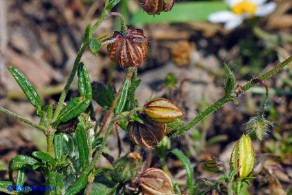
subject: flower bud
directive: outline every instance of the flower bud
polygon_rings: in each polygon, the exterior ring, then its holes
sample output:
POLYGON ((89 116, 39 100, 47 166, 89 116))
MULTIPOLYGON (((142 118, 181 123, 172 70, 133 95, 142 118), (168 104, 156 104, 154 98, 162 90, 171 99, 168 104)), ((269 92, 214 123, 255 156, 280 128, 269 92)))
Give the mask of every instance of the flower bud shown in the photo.
POLYGON ((253 150, 251 138, 247 135, 242 135, 241 137, 234 147, 231 155, 230 162, 230 169, 233 170, 238 170, 238 176, 243 179, 244 178, 248 177, 252 171, 255 163, 255 157, 254 150, 253 150))
POLYGON ((130 122, 128 125, 128 130, 131 140, 137 144, 144 147, 149 148, 154 148, 152 147, 158 145, 164 136, 166 132, 166 124, 162 123, 158 123, 154 121, 150 120, 145 117, 141 116, 140 118, 143 120, 143 124, 136 121, 134 122, 130 122))
POLYGON ((168 175, 161 170, 156 168, 149 168, 145 170, 144 170, 139 179, 141 188, 144 195, 158 195, 156 194, 163 195, 170 195, 174 194, 173 186, 171 180, 168 175))
POLYGON ((246 125, 246 129, 249 134, 251 135, 255 135, 258 140, 262 141, 264 137, 266 137, 269 131, 269 128, 273 126, 271 122, 265 119, 266 118, 262 115, 258 115, 258 116, 251 118, 246 125))
POLYGON ((148 45, 148 40, 146 36, 144 35, 142 30, 134 28, 135 27, 130 26, 124 34, 116 31, 113 36, 106 41, 107 42, 109 43, 107 47, 108 53, 109 51, 109 56, 111 60, 118 63, 124 68, 132 66, 137 66, 141 64, 146 57, 148 45))
POLYGON ((183 117, 184 114, 175 104, 168 100, 163 98, 157 98, 147 102, 144 106, 144 112, 150 119, 154 121, 163 123, 167 123, 179 118, 183 117))
POLYGON ((140 0, 140 3, 142 3, 143 8, 149 15, 153 15, 160 14, 160 12, 166 12, 171 10, 174 4, 174 0, 168 0, 168 2, 164 0, 140 0))
POLYGON ((138 172, 142 165, 142 158, 139 153, 130 153, 114 162, 113 167, 114 167, 113 176, 114 179, 119 182, 124 182, 131 181, 137 176, 138 172))

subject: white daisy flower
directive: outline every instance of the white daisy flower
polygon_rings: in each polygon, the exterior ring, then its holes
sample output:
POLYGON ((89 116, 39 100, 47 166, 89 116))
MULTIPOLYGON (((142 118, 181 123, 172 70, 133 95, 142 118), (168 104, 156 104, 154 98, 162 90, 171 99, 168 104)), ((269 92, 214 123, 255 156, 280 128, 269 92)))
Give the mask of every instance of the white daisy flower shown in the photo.
POLYGON ((225 23, 224 27, 227 29, 233 29, 238 26, 246 19, 256 16, 261 16, 259 17, 265 16, 271 13, 275 10, 276 7, 276 3, 272 2, 268 3, 264 3, 268 0, 225 0, 225 1, 231 9, 231 11, 221 11, 211 14, 208 18, 210 22, 217 23, 225 23))

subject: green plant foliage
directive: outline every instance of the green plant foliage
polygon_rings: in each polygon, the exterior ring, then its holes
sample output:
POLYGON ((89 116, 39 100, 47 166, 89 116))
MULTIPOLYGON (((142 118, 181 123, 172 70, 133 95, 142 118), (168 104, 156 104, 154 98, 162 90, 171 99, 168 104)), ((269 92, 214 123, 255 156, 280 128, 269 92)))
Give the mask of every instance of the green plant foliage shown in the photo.
POLYGON ((42 104, 43 104, 41 99, 39 95, 34 87, 29 81, 17 68, 10 66, 8 69, 15 79, 22 90, 25 94, 27 98, 30 102, 38 111, 41 110, 42 104))
POLYGON ((101 106, 105 109, 108 110, 113 102, 115 95, 115 93, 112 87, 109 86, 101 83, 99 82, 93 82, 92 86, 93 90, 93 99, 101 106))

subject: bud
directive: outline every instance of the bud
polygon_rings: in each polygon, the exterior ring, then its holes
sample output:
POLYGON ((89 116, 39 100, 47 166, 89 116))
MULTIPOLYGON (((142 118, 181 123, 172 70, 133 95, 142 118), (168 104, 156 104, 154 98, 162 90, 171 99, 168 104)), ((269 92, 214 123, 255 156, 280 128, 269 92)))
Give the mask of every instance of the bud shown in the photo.
POLYGON ((128 125, 128 130, 131 140, 137 144, 144 147, 149 148, 153 148, 153 146, 157 146, 164 136, 166 132, 166 124, 162 123, 158 123, 148 119, 144 116, 139 117, 143 120, 143 124, 136 121, 134 122, 130 122, 128 125))
POLYGON ((259 116, 252 117, 248 122, 246 125, 246 129, 249 134, 251 135, 255 135, 258 140, 262 141, 264 137, 266 137, 269 131, 270 127, 274 126, 273 125, 272 122, 269 121, 265 119, 266 118, 262 115, 257 115, 259 116))
POLYGON ((140 65, 146 57, 148 45, 148 40, 146 36, 144 35, 142 30, 134 28, 135 27, 130 26, 124 34, 116 31, 113 36, 106 41, 107 42, 109 43, 107 47, 108 53, 109 51, 109 56, 111 60, 120 64, 123 68, 140 65))
POLYGON ((165 158, 167 154, 168 154, 171 147, 171 143, 170 139, 166 136, 165 135, 159 144, 155 149, 157 154, 160 158, 165 158))
POLYGON ((140 0, 141 5, 142 4, 144 11, 146 11, 149 15, 153 15, 160 14, 160 12, 166 12, 171 10, 174 4, 174 0, 168 0, 168 2, 164 0, 140 0))
POLYGON ((211 157, 213 159, 208 160, 204 162, 203 167, 204 169, 211 172, 215 172, 215 173, 224 171, 224 166, 223 162, 218 159, 219 158, 211 157))
POLYGON ((163 98, 157 98, 147 102, 144 106, 144 113, 152 120, 157 121, 155 122, 167 123, 179 118, 183 117, 184 114, 175 104, 168 100, 163 98))
POLYGON ((141 188, 144 195, 158 195, 156 194, 165 195, 170 195, 174 194, 173 186, 171 180, 168 175, 161 170, 156 168, 149 168, 145 170, 144 170, 139 179, 141 188))
POLYGON ((128 153, 126 156, 122 157, 116 161, 114 162, 113 166, 114 170, 113 173, 113 177, 116 181, 120 182, 124 182, 131 181, 137 176, 138 172, 142 165, 142 158, 139 153, 128 153))
POLYGON ((243 179, 250 175, 251 171, 252 172, 255 162, 255 157, 254 150, 253 150, 251 138, 247 135, 242 135, 241 137, 234 147, 231 155, 230 162, 230 169, 233 170, 238 170, 238 176, 243 179))

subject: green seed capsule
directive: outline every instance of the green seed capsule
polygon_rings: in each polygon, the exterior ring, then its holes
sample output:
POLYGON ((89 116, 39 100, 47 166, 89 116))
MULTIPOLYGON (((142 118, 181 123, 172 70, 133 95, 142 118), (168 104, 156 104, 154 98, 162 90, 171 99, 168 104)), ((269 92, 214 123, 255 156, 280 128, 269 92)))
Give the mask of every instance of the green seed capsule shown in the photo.
POLYGON ((230 160, 230 169, 233 170, 239 170, 238 175, 240 178, 244 178, 249 176, 251 173, 253 169, 255 162, 255 154, 253 149, 252 144, 251 138, 247 135, 242 135, 240 139, 236 144, 233 149, 230 160))

